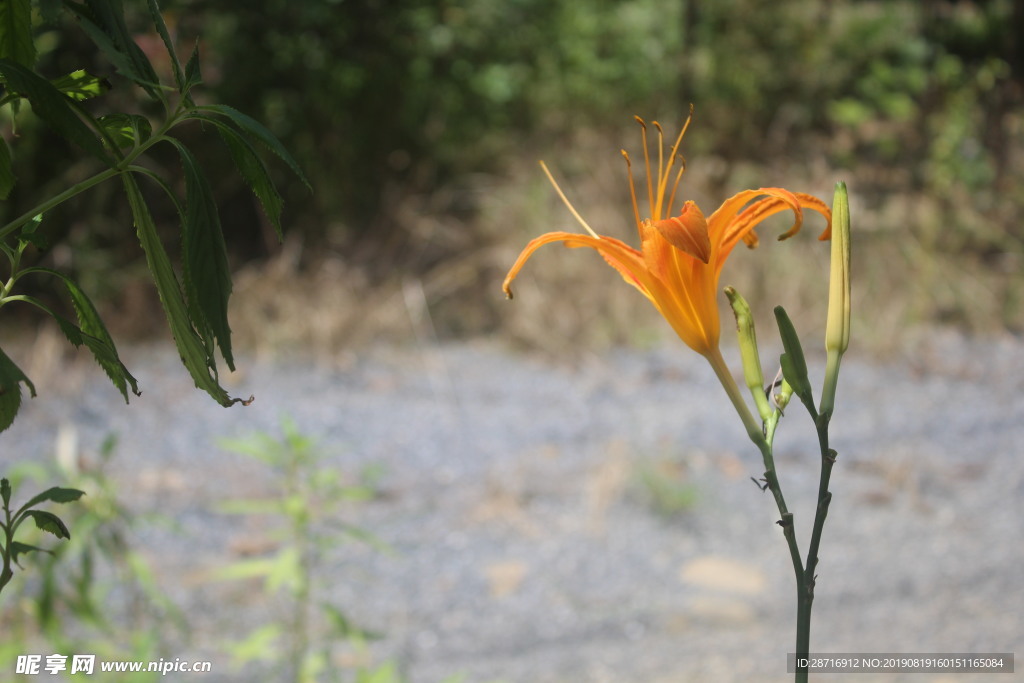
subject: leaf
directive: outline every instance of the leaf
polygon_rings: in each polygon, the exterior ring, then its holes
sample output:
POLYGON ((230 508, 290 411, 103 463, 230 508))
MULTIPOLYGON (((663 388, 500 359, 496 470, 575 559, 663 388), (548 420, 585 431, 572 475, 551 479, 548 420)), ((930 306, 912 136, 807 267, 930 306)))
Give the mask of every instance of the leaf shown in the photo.
POLYGON ((62 520, 54 514, 46 511, 38 510, 27 510, 24 514, 28 517, 32 518, 38 528, 54 535, 58 538, 70 539, 70 532, 62 520))
POLYGON ((16 181, 13 171, 13 159, 8 145, 4 138, 0 136, 0 200, 6 200, 14 186, 16 181))
POLYGON ((323 603, 321 608, 331 625, 333 630, 340 637, 345 639, 372 640, 379 640, 383 638, 383 634, 376 632, 363 629, 357 626, 337 607, 328 603, 323 603))
POLYGON ((148 4, 151 17, 169 55, 173 73, 178 90, 183 96, 186 95, 186 82, 179 59, 175 50, 158 5, 157 0, 149 0, 148 4))
POLYGON ((216 126, 231 155, 237 170, 259 200, 279 239, 283 239, 280 218, 283 206, 283 201, 272 180, 266 166, 250 142, 229 125, 215 117, 201 117, 216 126))
POLYGON ((82 28, 111 61, 120 73, 140 86, 152 99, 162 101, 164 97, 158 77, 148 59, 133 39, 126 26, 121 0, 86 0, 85 5, 68 1, 64 4, 76 15, 82 28))
POLYGON ((165 250, 158 237, 155 224, 133 176, 124 173, 123 180, 136 225, 138 237, 146 255, 147 264, 156 284, 158 293, 166 314, 180 356, 197 387, 205 391, 221 405, 227 407, 236 403, 248 404, 241 399, 231 398, 211 373, 216 367, 211 353, 193 328, 181 290, 165 250))
POLYGON ((211 575, 212 580, 236 580, 267 576, 273 571, 276 564, 276 558, 261 558, 236 562, 215 570, 211 575))
POLYGON ((22 509, 30 508, 43 502, 48 501, 59 503, 65 503, 77 501, 86 493, 80 490, 68 488, 56 487, 52 487, 34 497, 23 506, 22 509))
POLYGON ((53 555, 52 551, 46 549, 16 541, 12 541, 10 548, 12 561, 17 564, 19 556, 23 555, 29 552, 41 552, 53 555))
POLYGON ((805 404, 812 400, 811 392, 806 363, 799 338, 788 315, 782 306, 777 306, 774 310, 785 352, 780 358, 783 374, 786 380, 805 404))
POLYGON ((301 561, 298 547, 284 547, 273 560, 270 569, 266 576, 266 590, 271 593, 275 593, 283 586, 291 588, 303 581, 301 569, 301 561))
POLYGON ((65 95, 76 101, 84 101, 98 96, 110 90, 111 84, 106 79, 92 75, 86 71, 80 69, 59 78, 51 80, 51 84, 65 95))
POLYGON ((228 304, 232 288, 231 278, 227 257, 227 250, 221 227, 217 205, 210 185, 191 152, 180 142, 171 138, 179 151, 185 174, 186 200, 183 230, 184 285, 193 319, 202 322, 216 340, 229 369, 234 370, 228 315, 228 304))
POLYGON ((141 115, 117 113, 100 117, 97 122, 118 148, 130 148, 148 139, 152 132, 149 120, 141 115))
POLYGON ((235 662, 239 664, 255 660, 277 659, 278 653, 277 640, 282 636, 282 627, 275 623, 260 627, 252 631, 242 641, 229 646, 235 662))
POLYGON ((200 107, 198 109, 227 117, 243 132, 257 139, 286 163, 300 180, 312 191, 312 186, 295 160, 273 134, 264 126, 256 120, 229 106, 213 104, 200 107))
POLYGON ((4 352, 0 349, 0 432, 6 430, 12 423, 21 405, 21 391, 20 384, 24 383, 29 389, 32 397, 37 395, 33 384, 28 378, 4 352))
POLYGON ((182 93, 183 97, 188 92, 196 85, 202 82, 202 78, 199 60, 199 47, 197 41, 192 53, 185 67, 185 88, 182 93))
POLYGON ((66 286, 81 327, 76 325, 32 297, 24 297, 24 300, 35 305, 49 314, 58 324, 69 342, 77 348, 84 344, 92 353, 96 361, 104 370, 112 382, 128 403, 128 387, 137 396, 141 395, 136 380, 121 361, 113 341, 91 301, 75 282, 62 273, 47 268, 35 267, 22 272, 40 272, 52 275, 60 279, 66 286))
POLYGON ((27 68, 32 68, 36 60, 36 51, 31 29, 31 7, 30 0, 4 0, 0 5, 0 58, 9 59, 27 68))
POLYGON ((5 78, 9 88, 30 101, 36 114, 59 133, 108 165, 114 165, 99 139, 76 114, 73 102, 49 82, 16 63, 6 60, 0 59, 0 74, 5 78))

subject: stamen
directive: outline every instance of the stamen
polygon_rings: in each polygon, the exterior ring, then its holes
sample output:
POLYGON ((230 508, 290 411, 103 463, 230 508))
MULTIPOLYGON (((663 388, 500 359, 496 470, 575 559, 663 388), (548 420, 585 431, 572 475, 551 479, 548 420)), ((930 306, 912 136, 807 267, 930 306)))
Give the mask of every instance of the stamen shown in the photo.
POLYGON ((658 207, 651 206, 652 216, 652 220, 659 220, 662 218, 661 213, 661 203, 663 199, 661 178, 665 171, 664 162, 664 133, 660 124, 654 120, 653 125, 658 129, 658 150, 659 154, 658 163, 658 207))
POLYGON ((548 169, 545 163, 541 159, 540 164, 542 168, 558 194, 569 210, 576 219, 589 234, 595 238, 600 239, 600 237, 586 222, 575 209, 569 201, 561 189, 548 169))
POLYGON ((667 185, 668 178, 668 174, 678 154, 678 151, 682 140, 691 122, 693 114, 693 106, 691 103, 689 114, 672 148, 669 165, 665 172, 665 176, 659 179, 659 195, 663 195, 667 185))
POLYGON ((641 234, 641 240, 642 238, 642 223, 638 208, 634 181, 631 168, 631 161, 627 152, 624 149, 620 151, 626 162, 629 179, 629 184, 633 210, 638 230, 641 234))
POLYGON ((671 216, 674 197, 686 169, 686 159, 680 155, 680 162, 681 166, 674 182, 667 206, 667 210, 671 216))
POLYGON ((649 203, 649 208, 653 211, 655 206, 654 199, 654 191, 651 176, 651 169, 648 146, 646 132, 646 123, 638 116, 634 116, 635 120, 642 126, 642 144, 643 144, 649 203))

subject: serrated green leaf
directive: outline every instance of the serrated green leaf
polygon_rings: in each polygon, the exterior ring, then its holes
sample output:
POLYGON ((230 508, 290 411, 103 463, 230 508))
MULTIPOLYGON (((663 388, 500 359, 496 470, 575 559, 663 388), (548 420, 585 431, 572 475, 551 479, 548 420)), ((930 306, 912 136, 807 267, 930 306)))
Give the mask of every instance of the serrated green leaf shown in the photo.
POLYGON ((98 363, 128 403, 128 388, 137 396, 141 395, 136 380, 121 361, 112 338, 91 301, 76 283, 64 274, 47 268, 35 267, 22 272, 38 272, 55 276, 63 282, 69 294, 79 322, 79 327, 32 297, 25 297, 24 300, 35 305, 50 315, 58 324, 68 341, 77 348, 84 344, 91 352, 98 363))
POLYGON ((229 368, 234 371, 234 366, 228 320, 228 306, 232 285, 227 256, 227 250, 221 227, 218 208, 210 184, 190 151, 180 141, 172 140, 179 151, 183 165, 186 188, 186 201, 183 228, 184 284, 193 321, 201 321, 214 337, 229 368))
POLYGON ((49 501, 60 503, 66 503, 79 500, 86 492, 70 488, 52 487, 34 497, 23 506, 23 508, 30 508, 35 506, 42 502, 49 501))
POLYGON ((312 191, 312 186, 297 163, 275 136, 264 126, 256 120, 229 106, 216 104, 199 107, 199 110, 209 112, 227 117, 244 133, 257 139, 286 163, 300 180, 312 191))
POLYGON ((65 4, 77 17, 79 25, 114 65, 120 73, 140 86, 152 99, 162 101, 164 96, 158 77, 148 59, 132 38, 125 23, 122 3, 118 0, 87 0, 84 5, 67 0, 65 4))
POLYGON ((33 68, 36 58, 36 51, 31 28, 31 5, 30 0, 4 0, 0 5, 0 58, 9 59, 27 68, 33 68))
POLYGON ((0 432, 6 430, 12 423, 21 405, 21 391, 20 384, 24 383, 29 389, 32 397, 37 395, 33 384, 28 378, 4 352, 0 349, 0 432))
POLYGON ((13 158, 11 154, 9 146, 4 138, 0 136, 0 200, 6 200, 14 186, 16 181, 13 171, 13 158))
POLYGON ((73 102, 49 82, 14 62, 0 59, 0 74, 5 78, 9 88, 30 101, 34 112, 57 132, 108 165, 114 164, 98 138, 78 116, 75 110, 73 102))
POLYGON ((19 557, 30 552, 41 552, 53 555, 52 551, 28 544, 16 541, 12 541, 10 549, 12 562, 18 564, 19 557))
POLYGON ((54 87, 67 96, 76 101, 84 101, 98 96, 108 91, 112 87, 106 79, 95 76, 84 70, 77 70, 64 76, 50 81, 54 87))
POLYGON ((283 206, 283 201, 270 176, 269 171, 250 142, 228 125, 218 119, 210 117, 206 119, 217 126, 219 132, 228 149, 236 168, 259 201, 274 228, 279 240, 283 238, 280 218, 283 206))
POLYGON ((146 255, 148 267, 153 277, 171 329, 180 356, 197 387, 205 391, 221 405, 226 407, 240 402, 245 403, 242 399, 231 398, 211 373, 216 367, 212 352, 195 332, 179 285, 166 252, 158 237, 155 224, 134 178, 127 173, 122 176, 135 221, 138 237, 146 255))
POLYGON ((38 528, 54 535, 58 538, 70 539, 70 532, 68 528, 62 520, 54 514, 47 511, 37 510, 28 510, 24 512, 25 516, 32 518, 38 528))
POLYGON ((185 95, 185 80, 179 59, 156 0, 149 0, 148 5, 151 17, 169 55, 175 82, 181 94, 185 95))
POLYGON ((185 85, 183 95, 187 93, 196 85, 202 82, 202 78, 199 59, 199 47, 197 40, 192 53, 185 67, 185 85))
POLYGON ((150 121, 143 116, 132 114, 117 113, 98 118, 98 123, 115 144, 121 148, 129 148, 141 143, 148 139, 152 133, 150 121))

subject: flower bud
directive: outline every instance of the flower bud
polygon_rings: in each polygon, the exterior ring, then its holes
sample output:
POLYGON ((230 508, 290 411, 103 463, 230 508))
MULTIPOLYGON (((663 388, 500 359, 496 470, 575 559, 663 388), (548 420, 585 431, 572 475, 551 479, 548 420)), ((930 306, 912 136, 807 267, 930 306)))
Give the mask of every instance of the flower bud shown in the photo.
POLYGON ((825 343, 827 354, 824 386, 819 411, 822 415, 831 416, 833 408, 841 359, 849 344, 850 326, 850 221, 847 189, 844 182, 837 182, 832 211, 831 261, 830 268, 829 301, 825 343))
POLYGON ((740 350, 745 382, 752 394, 762 420, 767 420, 773 412, 769 404, 763 388, 764 382, 759 356, 753 319, 750 307, 743 297, 732 287, 726 287, 724 291, 733 310, 736 319, 740 350))
POLYGON ((848 349, 850 332, 850 220, 847 190, 844 182, 837 182, 836 187, 833 208, 829 294, 829 303, 826 333, 826 350, 843 353, 848 349))

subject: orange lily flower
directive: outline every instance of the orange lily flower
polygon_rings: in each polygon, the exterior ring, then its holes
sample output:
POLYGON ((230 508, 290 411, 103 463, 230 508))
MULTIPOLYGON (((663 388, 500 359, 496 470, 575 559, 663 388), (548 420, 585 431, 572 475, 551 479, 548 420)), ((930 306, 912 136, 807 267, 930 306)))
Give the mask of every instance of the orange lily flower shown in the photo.
POLYGON ((645 122, 636 116, 642 128, 650 218, 640 219, 629 154, 622 150, 630 173, 630 186, 634 215, 641 243, 640 251, 617 239, 595 233, 572 206, 542 161, 542 166, 562 200, 588 233, 552 232, 539 236, 527 244, 510 270, 503 285, 506 296, 512 297, 511 284, 525 263, 539 247, 552 242, 562 242, 568 247, 589 247, 595 249, 626 281, 646 296, 687 345, 710 360, 714 366, 721 366, 719 346, 720 324, 716 298, 721 269, 733 249, 741 239, 751 248, 757 245, 756 226, 770 216, 788 209, 796 216, 793 226, 779 237, 781 241, 797 233, 803 221, 803 209, 811 209, 823 215, 830 224, 818 239, 827 240, 831 234, 831 214, 827 205, 816 197, 779 188, 763 188, 743 191, 727 200, 707 218, 693 201, 685 201, 678 216, 669 216, 671 205, 685 169, 685 161, 681 161, 669 191, 669 182, 679 154, 679 148, 692 117, 692 110, 665 160, 662 126, 653 121, 658 133, 657 183, 653 183, 645 122))

